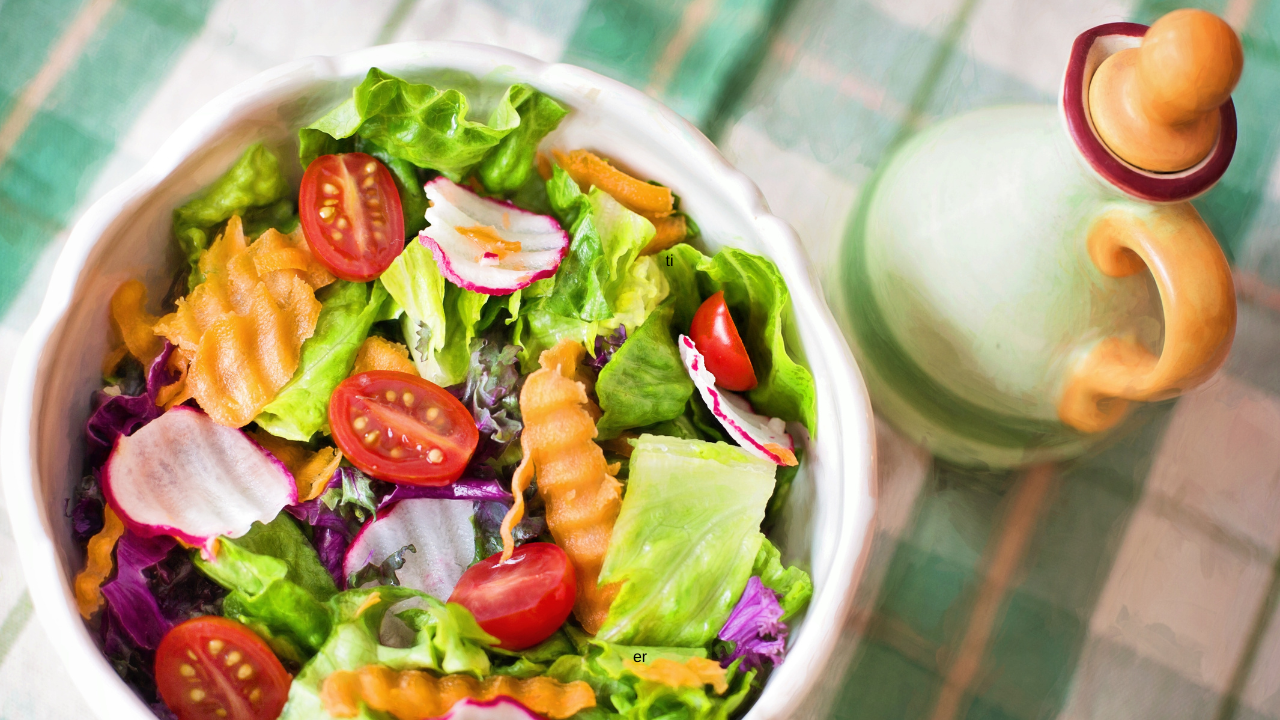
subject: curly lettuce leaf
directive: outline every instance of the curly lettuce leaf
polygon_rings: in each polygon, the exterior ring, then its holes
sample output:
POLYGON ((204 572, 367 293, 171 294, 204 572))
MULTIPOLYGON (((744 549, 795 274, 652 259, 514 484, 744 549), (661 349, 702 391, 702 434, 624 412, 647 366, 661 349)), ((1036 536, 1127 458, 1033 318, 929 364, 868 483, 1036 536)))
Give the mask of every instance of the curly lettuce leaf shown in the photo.
POLYGON ((381 283, 353 283, 340 280, 323 291, 322 306, 313 335, 302 344, 298 369, 291 379, 255 419, 262 428, 279 437, 306 443, 316 432, 327 431, 328 398, 340 382, 350 375, 358 351, 374 324, 384 313, 389 296, 381 283))
POLYGON ((767 538, 763 539, 752 570, 752 575, 759 575, 764 586, 775 592, 783 611, 781 621, 786 623, 807 606, 813 594, 813 585, 810 576, 803 570, 794 566, 786 567, 782 564, 780 551, 767 538))
POLYGON ((354 90, 352 97, 300 133, 303 162, 341 146, 316 136, 316 130, 337 141, 357 135, 396 157, 420 167, 438 171, 456 182, 520 125, 521 117, 516 108, 536 93, 530 86, 517 84, 508 88, 485 124, 468 119, 469 104, 465 96, 457 90, 441 90, 426 84, 414 84, 374 68, 354 90))
POLYGON ((544 94, 535 91, 517 105, 516 110, 519 116, 519 125, 500 141, 496 147, 484 157, 477 169, 477 174, 487 191, 493 194, 507 194, 520 190, 532 176, 537 147, 543 137, 555 129, 568 111, 555 100, 544 94))
POLYGON ((702 647, 712 640, 723 625, 746 585, 761 544, 759 528, 774 486, 775 465, 731 445, 643 434, 635 443, 626 492, 601 573, 600 583, 624 582, 597 637, 610 642, 677 647, 702 647))
POLYGON ((665 304, 649 315, 647 320, 627 339, 600 372, 596 387, 599 404, 604 413, 596 425, 600 439, 613 439, 622 431, 674 420, 682 415, 694 390, 694 385, 685 369, 670 330, 670 325, 674 310, 670 303, 665 304))
POLYGON ((379 280, 389 294, 404 311, 401 321, 406 342, 419 373, 423 378, 442 386, 454 385, 465 380, 470 362, 470 347, 490 296, 463 289, 447 281, 441 273, 430 251, 419 242, 410 242, 379 280))
POLYGON ((227 172, 202 191, 173 211, 173 234, 191 267, 188 288, 193 289, 203 278, 198 266, 200 256, 213 240, 219 226, 234 215, 245 217, 246 233, 253 229, 259 233, 270 227, 284 227, 292 224, 293 211, 292 190, 284 177, 278 157, 258 142, 247 149, 227 172))
POLYGON ((726 669, 730 682, 728 690, 720 696, 706 686, 674 688, 660 683, 642 681, 627 669, 626 660, 650 663, 660 658, 682 663, 694 657, 707 657, 706 650, 668 647, 626 646, 595 640, 591 641, 584 655, 565 655, 556 660, 547 671, 547 675, 562 682, 582 681, 590 685, 597 696, 598 707, 583 713, 582 717, 615 717, 632 720, 727 720, 742 704, 750 690, 756 671, 740 672, 737 662, 726 669))
POLYGON ((788 289, 776 266, 766 258, 733 248, 724 248, 710 259, 688 244, 679 244, 659 254, 659 265, 666 274, 677 309, 673 324, 681 332, 686 331, 696 310, 704 298, 722 290, 753 363, 760 384, 746 394, 756 412, 804 424, 812 435, 816 432, 816 390, 812 376, 787 347, 797 347, 788 289))
POLYGON ((398 669, 427 669, 442 673, 465 673, 481 678, 491 670, 485 648, 497 643, 497 639, 484 633, 467 610, 456 604, 444 604, 416 590, 389 586, 341 592, 326 604, 334 628, 320 649, 295 678, 290 688, 288 701, 280 717, 284 720, 320 720, 330 718, 319 696, 324 679, 337 670, 356 670, 367 665, 382 664, 398 669), (390 647, 381 643, 380 634, 386 614, 392 606, 411 599, 419 608, 399 613, 396 620, 406 625, 413 638, 405 647, 390 647))

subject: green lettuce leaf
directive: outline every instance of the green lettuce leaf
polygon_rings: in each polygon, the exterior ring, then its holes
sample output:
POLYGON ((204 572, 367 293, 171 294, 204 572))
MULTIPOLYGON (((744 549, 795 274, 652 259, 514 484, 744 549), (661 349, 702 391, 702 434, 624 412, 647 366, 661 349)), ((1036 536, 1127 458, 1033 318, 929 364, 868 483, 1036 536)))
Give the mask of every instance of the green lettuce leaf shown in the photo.
POLYGON ((542 138, 555 129, 569 111, 549 96, 535 91, 516 106, 520 124, 506 136, 482 161, 477 170, 477 174, 488 192, 495 194, 507 194, 519 190, 533 175, 534 161, 537 148, 542 138))
POLYGON ((318 431, 327 430, 328 399, 340 382, 350 375, 358 350, 381 315, 388 300, 387 290, 379 283, 353 283, 340 280, 323 291, 322 306, 313 335, 302 344, 299 367, 291 379, 255 419, 263 429, 279 437, 302 442, 308 441, 318 431))
POLYGON ((187 284, 191 290, 204 278, 198 268, 199 257, 211 243, 220 225, 236 214, 245 218, 246 236, 253 237, 268 228, 290 226, 293 215, 292 191, 282 172, 278 158, 260 143, 250 146, 225 174, 204 190, 173 211, 173 233, 192 270, 187 284), (249 212, 255 209, 264 209, 250 217, 249 212))
POLYGON ((629 210, 598 188, 593 188, 587 196, 586 211, 579 214, 572 231, 573 237, 569 252, 557 274, 556 286, 547 302, 547 309, 553 313, 586 321, 601 321, 610 319, 617 311, 617 300, 620 289, 640 252, 657 232, 649 220, 629 210))
POLYGON ((310 131, 318 131, 339 140, 357 135, 383 149, 391 155, 421 167, 436 170, 457 182, 520 124, 521 118, 516 108, 536 92, 528 85, 511 85, 485 124, 467 119, 469 105, 465 96, 457 90, 440 90, 425 84, 413 84, 373 67, 350 98, 299 134, 303 163, 323 152, 332 152, 341 145, 323 140, 310 131))
POLYGON ((608 642, 679 647, 701 647, 714 639, 740 596, 751 573, 761 543, 760 524, 774 486, 775 465, 731 445, 643 434, 635 443, 626 491, 601 574, 600 583, 624 582, 597 637, 608 642))
POLYGON ((612 439, 625 430, 674 420, 682 415, 694 390, 694 385, 685 369, 670 330, 670 324, 674 309, 670 303, 664 303, 626 340, 600 372, 595 389, 603 415, 596 425, 600 439, 612 439))
POLYGON ((750 691, 756 671, 740 672, 737 661, 727 669, 729 688, 723 696, 717 696, 708 686, 674 688, 661 684, 641 680, 627 669, 625 661, 641 658, 640 662, 649 663, 660 658, 682 663, 692 657, 706 657, 706 650, 664 647, 623 646, 596 640, 591 642, 585 655, 565 655, 556 660, 547 671, 547 675, 563 682, 583 681, 590 685, 597 695, 598 707, 575 716, 580 719, 620 717, 629 720, 725 720, 739 708, 750 691))
POLYGON ((460 288, 446 280, 440 272, 431 252, 419 242, 411 242, 379 279, 390 295, 403 310, 402 328, 414 362, 423 378, 442 386, 454 385, 465 379, 470 360, 470 345, 482 320, 489 296, 460 288))
POLYGON ((686 332, 696 310, 703 299, 722 289, 753 364, 760 384, 745 394, 757 412, 804 424, 812 435, 816 432, 816 390, 812 376, 787 347, 798 348, 787 287, 775 265, 766 258, 733 248, 724 248, 710 259, 688 244, 679 244, 659 254, 659 265, 666 274, 675 301, 676 313, 673 323, 679 332, 686 332))
POLYGON ((401 670, 425 669, 443 673, 467 673, 479 678, 489 673, 490 667, 485 648, 498 641, 484 633, 467 610, 456 604, 444 604, 416 590, 390 586, 346 591, 332 597, 327 605, 333 629, 320 649, 295 678, 291 686, 287 703, 280 717, 284 720, 326 720, 331 717, 324 709, 319 693, 324 680, 336 670, 356 670, 367 665, 382 664, 401 670), (406 647, 391 647, 380 643, 380 634, 387 611, 395 604, 412 599, 420 608, 403 612, 396 616, 414 636, 406 647))
POLYGON ((282 516, 267 526, 256 525, 256 537, 237 540, 222 538, 218 543, 216 556, 212 561, 196 556, 195 563, 202 572, 230 591, 223 602, 223 614, 252 628, 267 641, 279 656, 300 664, 320 649, 331 629, 329 613, 324 604, 336 590, 314 551, 291 519, 282 516))
POLYGON ((813 585, 810 576, 803 570, 797 567, 783 567, 780 552, 767 538, 763 538, 751 574, 760 577, 763 584, 778 594, 778 600, 784 612, 780 622, 787 622, 808 605, 813 593, 813 585))

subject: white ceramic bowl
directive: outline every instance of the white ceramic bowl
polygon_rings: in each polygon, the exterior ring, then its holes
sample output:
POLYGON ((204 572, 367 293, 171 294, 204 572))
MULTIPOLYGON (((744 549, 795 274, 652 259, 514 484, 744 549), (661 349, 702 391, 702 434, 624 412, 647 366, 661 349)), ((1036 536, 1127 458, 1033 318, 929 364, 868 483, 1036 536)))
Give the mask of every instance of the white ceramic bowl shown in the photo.
POLYGON ((809 567, 817 590, 804 620, 793 632, 790 652, 747 717, 760 719, 791 717, 825 673, 853 595, 873 508, 874 448, 872 414, 861 376, 825 304, 792 228, 770 214, 758 188, 730 165, 697 129, 641 92, 578 67, 547 63, 497 48, 463 43, 409 43, 369 49, 336 57, 304 59, 262 74, 215 98, 176 132, 137 175, 93 205, 77 223, 56 266, 42 309, 20 346, 7 391, 0 444, 6 501, 37 616, 81 691, 103 720, 143 720, 153 716, 113 671, 77 614, 71 581, 84 561, 62 509, 80 473, 90 393, 100 385, 100 363, 109 342, 108 297, 122 281, 139 276, 149 285, 152 298, 162 297, 179 260, 170 236, 170 210, 222 173, 249 143, 260 140, 288 155, 296 156, 295 131, 344 99, 372 66, 418 81, 439 82, 460 70, 484 81, 478 103, 471 88, 475 116, 483 117, 488 92, 516 81, 530 83, 573 109, 547 143, 556 148, 594 148, 640 174, 670 184, 701 228, 710 249, 730 244, 774 259, 790 287, 798 335, 819 389, 818 435, 811 445, 780 530, 785 555, 809 567))

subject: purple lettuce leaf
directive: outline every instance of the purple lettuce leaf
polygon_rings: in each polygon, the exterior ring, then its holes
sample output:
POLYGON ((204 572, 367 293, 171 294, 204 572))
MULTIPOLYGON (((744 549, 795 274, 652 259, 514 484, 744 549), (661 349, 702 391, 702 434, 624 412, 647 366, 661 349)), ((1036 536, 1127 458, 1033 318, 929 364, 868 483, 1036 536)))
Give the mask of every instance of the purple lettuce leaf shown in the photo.
POLYGON ((463 403, 475 419, 480 438, 477 448, 464 474, 472 478, 496 478, 500 469, 519 461, 508 451, 518 439, 523 426, 519 408, 519 393, 522 383, 518 363, 519 347, 479 337, 473 341, 470 367, 464 383, 450 387, 449 391, 463 403))
POLYGON ((115 579, 103 585, 101 589, 109 611, 122 630, 138 647, 154 650, 173 623, 163 614, 155 596, 148 584, 144 571, 164 559, 177 543, 172 537, 141 538, 127 531, 119 540, 116 550, 117 573, 115 579))
POLYGON ((148 369, 145 392, 137 395, 110 394, 107 389, 94 394, 94 410, 86 424, 87 456, 92 464, 97 465, 109 454, 119 436, 128 436, 164 412, 163 408, 157 406, 155 400, 161 388, 176 381, 177 375, 167 368, 167 363, 174 349, 172 344, 165 340, 164 348, 148 369))
POLYGON ((345 555, 350 543, 362 525, 374 517, 378 509, 397 486, 371 479, 354 467, 339 467, 334 473, 323 492, 312 500, 287 507, 285 511, 312 528, 312 543, 322 563, 340 590, 346 588, 343 570, 345 555))
POLYGON ((743 659, 743 668, 762 669, 766 660, 774 666, 781 663, 785 654, 785 643, 789 632, 787 626, 780 621, 784 613, 773 590, 765 587, 758 576, 751 576, 743 593, 718 635, 719 639, 733 644, 733 651, 720 660, 723 667, 727 667, 739 658, 743 659))

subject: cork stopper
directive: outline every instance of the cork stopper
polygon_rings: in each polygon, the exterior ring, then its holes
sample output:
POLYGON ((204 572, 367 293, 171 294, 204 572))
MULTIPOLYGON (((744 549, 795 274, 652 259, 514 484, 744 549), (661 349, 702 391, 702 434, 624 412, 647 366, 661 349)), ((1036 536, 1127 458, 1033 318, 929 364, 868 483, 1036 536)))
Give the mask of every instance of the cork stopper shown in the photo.
POLYGON ((1221 125, 1219 107, 1228 100, 1242 73, 1243 57, 1240 41, 1227 22, 1206 11, 1183 8, 1163 16, 1147 31, 1139 47, 1122 50, 1107 58, 1098 68, 1089 85, 1089 106, 1093 124, 1102 141, 1118 156, 1133 166, 1154 172, 1178 172, 1194 166, 1211 153, 1221 125))

